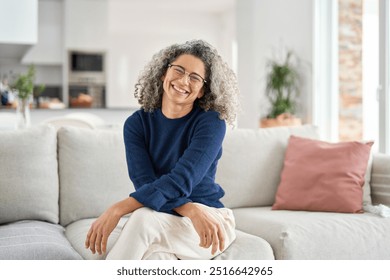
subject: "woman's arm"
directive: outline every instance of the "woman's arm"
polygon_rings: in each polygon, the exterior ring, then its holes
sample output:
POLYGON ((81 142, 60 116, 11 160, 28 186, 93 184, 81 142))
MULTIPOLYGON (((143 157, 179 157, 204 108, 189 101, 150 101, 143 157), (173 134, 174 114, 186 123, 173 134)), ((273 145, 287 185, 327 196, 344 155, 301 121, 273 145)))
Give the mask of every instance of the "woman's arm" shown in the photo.
POLYGON ((127 119, 124 125, 123 133, 126 152, 126 157, 129 176, 134 185, 136 190, 145 184, 153 182, 157 179, 156 174, 155 176, 153 165, 151 161, 150 156, 147 150, 146 141, 144 133, 144 129, 140 118, 137 112, 136 112, 127 119))
POLYGON ((138 209, 142 207, 143 205, 131 197, 129 197, 117 203, 116 203, 106 210, 91 226, 86 238, 85 245, 86 248, 91 250, 94 255, 97 251, 100 255, 101 254, 106 252, 108 238, 111 233, 117 225, 121 217, 138 209))

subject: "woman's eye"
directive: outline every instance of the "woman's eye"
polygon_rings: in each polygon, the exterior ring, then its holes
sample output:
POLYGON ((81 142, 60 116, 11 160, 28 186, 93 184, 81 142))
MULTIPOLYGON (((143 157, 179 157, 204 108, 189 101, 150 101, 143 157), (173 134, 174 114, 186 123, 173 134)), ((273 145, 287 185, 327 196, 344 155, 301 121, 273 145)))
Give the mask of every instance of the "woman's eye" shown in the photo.
POLYGON ((184 70, 178 67, 174 68, 175 72, 180 75, 183 75, 185 73, 184 70))
POLYGON ((190 80, 194 82, 201 82, 201 81, 200 77, 199 77, 195 75, 190 75, 190 80))

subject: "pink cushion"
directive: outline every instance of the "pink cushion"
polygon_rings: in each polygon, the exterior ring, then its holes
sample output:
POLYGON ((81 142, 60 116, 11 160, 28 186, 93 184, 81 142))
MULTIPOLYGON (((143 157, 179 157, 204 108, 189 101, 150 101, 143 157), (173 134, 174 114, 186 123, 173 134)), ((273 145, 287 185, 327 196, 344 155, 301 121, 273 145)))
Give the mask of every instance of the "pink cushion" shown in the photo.
POLYGON ((274 204, 272 209, 277 210, 291 210, 322 211, 352 213, 362 212, 363 188, 366 169, 368 163, 371 147, 373 142, 364 143, 358 142, 351 142, 329 143, 317 140, 303 138, 295 136, 290 136, 288 146, 286 151, 284 165, 281 176, 281 181, 278 187, 274 204))

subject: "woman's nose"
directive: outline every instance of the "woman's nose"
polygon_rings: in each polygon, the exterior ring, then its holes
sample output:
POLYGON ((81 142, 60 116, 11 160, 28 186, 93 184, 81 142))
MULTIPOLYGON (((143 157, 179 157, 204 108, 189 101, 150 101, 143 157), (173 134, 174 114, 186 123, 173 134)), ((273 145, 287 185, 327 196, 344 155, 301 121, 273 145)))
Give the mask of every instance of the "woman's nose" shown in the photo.
POLYGON ((189 85, 190 81, 190 78, 188 74, 186 72, 179 80, 183 82, 183 80, 185 84, 189 85))

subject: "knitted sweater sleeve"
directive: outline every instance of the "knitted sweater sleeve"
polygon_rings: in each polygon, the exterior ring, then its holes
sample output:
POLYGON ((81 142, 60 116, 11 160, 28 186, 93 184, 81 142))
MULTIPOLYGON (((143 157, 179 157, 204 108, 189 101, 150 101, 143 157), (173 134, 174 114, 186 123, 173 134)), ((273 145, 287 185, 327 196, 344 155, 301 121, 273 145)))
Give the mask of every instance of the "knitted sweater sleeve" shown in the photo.
POLYGON ((219 119, 212 113, 212 118, 208 117, 200 119, 196 126, 191 140, 189 145, 174 167, 170 172, 151 182, 143 185, 130 195, 144 205, 157 211, 167 204, 169 204, 169 209, 164 208, 164 210, 171 210, 190 201, 188 198, 191 194, 194 187, 201 181, 212 164, 216 159, 220 151, 226 130, 226 125, 224 121, 219 119))
POLYGON ((145 184, 150 183, 156 180, 157 176, 155 175, 153 166, 146 146, 145 135, 143 134, 142 123, 140 117, 136 114, 134 114, 126 120, 123 131, 125 142, 126 157, 128 168, 129 177, 133 183, 136 190, 145 184))

